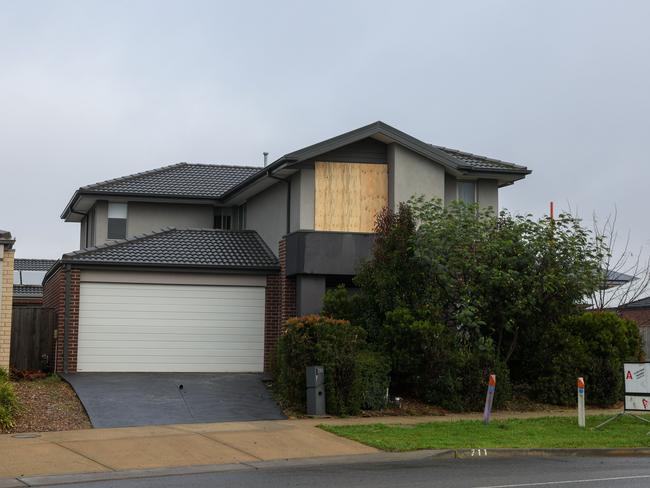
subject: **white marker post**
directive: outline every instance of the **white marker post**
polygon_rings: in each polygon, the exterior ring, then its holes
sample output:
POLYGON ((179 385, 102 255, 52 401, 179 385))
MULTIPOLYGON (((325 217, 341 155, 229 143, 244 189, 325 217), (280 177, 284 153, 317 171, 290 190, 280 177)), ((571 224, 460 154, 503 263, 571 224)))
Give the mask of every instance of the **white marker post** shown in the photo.
POLYGON ((496 375, 491 374, 489 378, 488 388, 487 392, 485 405, 484 412, 483 421, 485 425, 489 424, 491 416, 491 413, 496 385, 496 375))
POLYGON ((579 377, 577 380, 578 402, 578 424, 580 428, 585 428, 586 424, 585 417, 585 383, 583 378, 579 377))

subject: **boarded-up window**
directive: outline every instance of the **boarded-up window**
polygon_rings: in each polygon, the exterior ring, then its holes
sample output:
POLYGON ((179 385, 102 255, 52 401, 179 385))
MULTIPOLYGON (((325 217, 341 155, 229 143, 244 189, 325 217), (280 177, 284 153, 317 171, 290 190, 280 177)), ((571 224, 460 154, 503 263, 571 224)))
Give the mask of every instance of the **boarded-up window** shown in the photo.
POLYGON ((376 216, 388 201, 388 189, 387 166, 382 164, 340 163, 332 162, 315 162, 315 230, 320 231, 373 232, 376 216))

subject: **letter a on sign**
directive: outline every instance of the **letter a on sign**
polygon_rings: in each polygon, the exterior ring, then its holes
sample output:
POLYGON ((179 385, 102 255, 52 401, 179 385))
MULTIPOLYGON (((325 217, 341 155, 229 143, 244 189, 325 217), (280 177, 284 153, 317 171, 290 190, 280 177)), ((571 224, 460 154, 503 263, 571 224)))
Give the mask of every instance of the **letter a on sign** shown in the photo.
POLYGON ((633 378, 631 371, 627 371, 626 378, 626 380, 632 380, 633 378))

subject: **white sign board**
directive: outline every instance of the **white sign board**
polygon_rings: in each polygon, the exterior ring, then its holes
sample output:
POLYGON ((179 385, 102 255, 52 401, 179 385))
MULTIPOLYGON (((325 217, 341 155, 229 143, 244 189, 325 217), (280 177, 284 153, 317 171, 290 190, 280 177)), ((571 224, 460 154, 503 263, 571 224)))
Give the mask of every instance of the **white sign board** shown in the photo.
POLYGON ((625 395, 625 411, 650 411, 650 395, 648 396, 625 395))
POLYGON ((624 363, 625 385, 625 394, 646 394, 650 395, 650 363, 624 363))
POLYGON ((625 411, 650 411, 650 363, 624 363, 625 393, 625 411))

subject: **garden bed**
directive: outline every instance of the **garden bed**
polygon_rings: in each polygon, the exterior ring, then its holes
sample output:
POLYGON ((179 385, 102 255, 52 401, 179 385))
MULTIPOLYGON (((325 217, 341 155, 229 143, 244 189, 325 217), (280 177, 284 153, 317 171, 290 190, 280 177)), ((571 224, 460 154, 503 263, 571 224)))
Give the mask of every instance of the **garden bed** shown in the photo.
POLYGON ((91 424, 85 411, 74 391, 68 384, 55 375, 40 379, 13 381, 12 385, 20 405, 18 413, 15 417, 15 424, 13 428, 2 430, 0 427, 0 433, 38 432, 72 430, 91 428, 91 424))
POLYGON ((592 428, 611 417, 598 415, 587 417, 587 429, 579 428, 575 417, 549 417, 495 421, 486 426, 479 420, 466 420, 405 425, 377 424, 336 426, 332 425, 320 425, 322 429, 385 451, 407 451, 425 449, 498 448, 621 448, 650 447, 650 424, 628 417, 624 417, 609 424, 599 431, 592 428))

